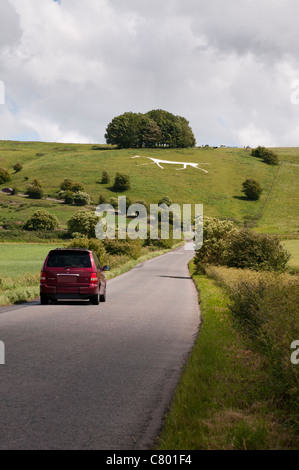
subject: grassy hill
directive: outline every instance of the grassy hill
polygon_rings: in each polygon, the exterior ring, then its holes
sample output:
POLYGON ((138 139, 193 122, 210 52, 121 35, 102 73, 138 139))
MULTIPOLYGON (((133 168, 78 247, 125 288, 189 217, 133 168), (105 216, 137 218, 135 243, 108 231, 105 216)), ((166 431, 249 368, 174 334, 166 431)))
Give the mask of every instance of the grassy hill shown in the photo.
MULTIPOLYGON (((46 195, 54 197, 63 179, 67 177, 84 184, 87 192, 92 196, 93 202, 96 206, 100 193, 107 198, 119 195, 111 191, 111 184, 105 185, 100 183, 103 169, 109 173, 112 183, 116 172, 130 174, 132 189, 126 194, 133 200, 144 200, 149 203, 156 203, 163 196, 167 195, 176 203, 203 203, 205 215, 232 219, 240 223, 260 215, 256 227, 258 231, 283 234, 291 238, 299 235, 299 222, 296 216, 299 199, 299 195, 296 189, 299 178, 299 148, 287 148, 275 149, 282 163, 280 167, 268 165, 253 157, 244 149, 226 148, 212 149, 200 148, 179 150, 175 149, 141 149, 119 150, 109 146, 91 145, 0 141, 0 165, 10 169, 13 179, 0 187, 16 186, 21 192, 25 192, 27 185, 33 177, 40 178, 46 195), (264 190, 259 201, 247 201, 241 192, 243 180, 250 177, 259 181, 264 190), (199 163, 199 168, 206 169, 208 173, 189 167, 184 170, 176 171, 183 166, 165 165, 163 170, 146 158, 131 159, 135 155, 158 158, 165 160, 199 163), (13 165, 19 161, 23 166, 22 172, 14 173, 13 165)), ((49 200, 33 201, 20 196, 9 196, 0 193, 0 224, 5 220, 24 221, 40 206, 57 215, 62 226, 78 208, 49 200)))

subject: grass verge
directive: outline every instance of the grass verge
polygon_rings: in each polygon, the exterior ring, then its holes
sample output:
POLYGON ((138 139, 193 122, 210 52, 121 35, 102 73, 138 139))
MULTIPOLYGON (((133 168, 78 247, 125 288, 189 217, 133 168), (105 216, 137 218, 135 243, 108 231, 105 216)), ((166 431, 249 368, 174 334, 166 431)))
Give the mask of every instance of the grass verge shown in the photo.
POLYGON ((277 409, 271 386, 270 374, 265 358, 249 348, 246 339, 235 329, 232 317, 228 307, 229 297, 222 287, 213 280, 203 275, 194 275, 194 265, 190 262, 190 270, 199 294, 201 308, 202 322, 199 335, 184 370, 169 411, 165 418, 165 424, 157 444, 158 450, 232 450, 293 449, 298 448, 298 440, 290 428, 284 425, 285 415, 277 409))
POLYGON ((299 338, 299 277, 288 273, 278 274, 222 267, 210 266, 206 271, 208 275, 216 280, 226 289, 230 297, 229 308, 233 316, 235 325, 247 340, 253 350, 261 354, 266 360, 270 375, 272 393, 278 408, 282 410, 294 432, 299 436, 299 366, 291 362, 291 344, 299 338))

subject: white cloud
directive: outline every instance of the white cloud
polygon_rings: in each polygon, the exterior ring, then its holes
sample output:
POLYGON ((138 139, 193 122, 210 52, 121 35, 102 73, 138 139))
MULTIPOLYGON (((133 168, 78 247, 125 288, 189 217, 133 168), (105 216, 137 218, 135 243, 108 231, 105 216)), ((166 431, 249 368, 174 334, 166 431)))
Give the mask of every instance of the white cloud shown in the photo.
POLYGON ((158 107, 186 117, 195 133, 198 144, 256 145, 261 140, 267 145, 297 145, 297 130, 299 126, 299 107, 291 103, 291 83, 299 77, 299 62, 297 51, 299 31, 296 23, 299 11, 299 5, 293 0, 238 0, 205 2, 196 0, 150 0, 112 0, 63 0, 59 3, 51 0, 2 0, 0 24, 0 78, 6 85, 6 105, 0 105, 0 138, 7 139, 17 136, 38 136, 42 140, 90 142, 104 142, 105 128, 113 117, 126 111, 145 112, 158 107))
POLYGON ((278 142, 275 142, 275 136, 271 135, 270 131, 266 129, 262 129, 254 123, 250 123, 245 126, 247 127, 237 129, 235 133, 236 141, 244 143, 248 142, 252 147, 263 146, 267 147, 276 146, 278 142))
POLYGON ((13 7, 10 2, 5 0, 1 4, 0 29, 0 42, 1 48, 6 48, 18 42, 21 32, 19 26, 19 19, 13 7))

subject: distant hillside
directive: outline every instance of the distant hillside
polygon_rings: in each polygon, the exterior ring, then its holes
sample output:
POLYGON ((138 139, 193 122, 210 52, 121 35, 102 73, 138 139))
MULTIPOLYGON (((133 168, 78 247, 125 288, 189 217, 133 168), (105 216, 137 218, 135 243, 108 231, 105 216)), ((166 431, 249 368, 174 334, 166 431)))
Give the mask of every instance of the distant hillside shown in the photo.
MULTIPOLYGON (((118 150, 110 146, 48 143, 41 143, 0 141, 0 165, 9 169, 12 174, 12 181, 1 186, 16 186, 22 192, 33 177, 40 178, 47 195, 54 196, 64 178, 68 177, 84 184, 96 205, 100 194, 107 198, 118 195, 110 190, 116 171, 130 175, 132 188, 127 194, 132 200, 144 200, 149 203, 156 203, 163 196, 167 195, 176 203, 203 203, 205 215, 233 219, 241 223, 246 219, 250 220, 260 213, 260 217, 255 228, 260 231, 293 235, 299 235, 299 224, 297 215, 299 170, 299 148, 288 148, 274 149, 282 161, 281 167, 270 166, 257 159, 250 156, 250 150, 230 148, 199 148, 179 150, 175 149, 142 149, 118 150), (247 178, 253 178, 259 181, 264 189, 260 201, 246 201, 241 190, 243 181, 247 178), (208 173, 189 166, 178 171, 183 165, 162 164, 164 170, 147 158, 131 159, 136 155, 172 161, 196 163, 208 173), (112 177, 109 185, 100 184, 103 169, 112 177), (23 165, 23 169, 15 174, 12 166, 18 162, 23 165)), ((48 201, 38 201, 26 200, 26 206, 22 213, 21 196, 8 196, 1 194, 0 198, 2 218, 23 219, 34 210, 29 206, 33 202, 35 211, 38 204, 57 214, 62 224, 77 208, 63 205, 48 201), (14 208, 5 207, 14 197, 16 203, 14 208)))

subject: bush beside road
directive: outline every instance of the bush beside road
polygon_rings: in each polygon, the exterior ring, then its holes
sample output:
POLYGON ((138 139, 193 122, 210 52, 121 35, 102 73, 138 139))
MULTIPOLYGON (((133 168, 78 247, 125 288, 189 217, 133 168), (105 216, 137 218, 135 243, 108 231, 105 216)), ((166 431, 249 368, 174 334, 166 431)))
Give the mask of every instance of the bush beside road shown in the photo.
MULTIPOLYGON (((283 376, 279 384, 279 377, 273 375, 273 367, 268 357, 255 348, 248 336, 237 327, 233 316, 228 306, 231 302, 228 291, 223 286, 230 282, 235 285, 226 268, 220 268, 222 285, 205 275, 195 275, 194 263, 190 262, 190 271, 198 291, 202 320, 200 331, 176 392, 170 409, 166 416, 165 425, 157 443, 158 450, 241 450, 298 449, 299 442, 298 433, 298 421, 296 417, 296 392, 289 396, 286 403, 280 385, 286 386, 283 376)), ((291 351, 288 347, 289 360, 291 351)))

